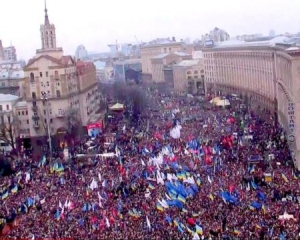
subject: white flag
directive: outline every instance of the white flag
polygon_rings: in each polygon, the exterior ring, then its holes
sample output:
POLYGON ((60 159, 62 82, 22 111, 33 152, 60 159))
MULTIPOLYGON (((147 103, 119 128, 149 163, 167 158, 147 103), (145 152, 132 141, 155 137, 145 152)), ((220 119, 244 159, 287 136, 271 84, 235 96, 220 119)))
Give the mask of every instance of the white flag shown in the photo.
POLYGON ((149 220, 147 216, 146 218, 147 225, 150 231, 151 228, 151 225, 149 220))

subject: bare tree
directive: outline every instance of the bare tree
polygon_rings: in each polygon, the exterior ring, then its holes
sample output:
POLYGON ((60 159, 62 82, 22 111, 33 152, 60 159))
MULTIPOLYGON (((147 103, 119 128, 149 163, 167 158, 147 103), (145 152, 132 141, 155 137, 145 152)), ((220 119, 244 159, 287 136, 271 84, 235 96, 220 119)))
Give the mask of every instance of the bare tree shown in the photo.
POLYGON ((67 127, 66 128, 68 137, 70 138, 74 138, 80 134, 82 133, 82 122, 80 117, 80 113, 78 108, 73 108, 71 107, 66 110, 65 111, 65 115, 66 123, 67 127))
POLYGON ((16 151, 16 134, 18 130, 18 120, 16 116, 15 116, 13 112, 9 112, 9 113, 4 112, 0 114, 0 140, 6 143, 10 146, 11 146, 13 151, 16 151))

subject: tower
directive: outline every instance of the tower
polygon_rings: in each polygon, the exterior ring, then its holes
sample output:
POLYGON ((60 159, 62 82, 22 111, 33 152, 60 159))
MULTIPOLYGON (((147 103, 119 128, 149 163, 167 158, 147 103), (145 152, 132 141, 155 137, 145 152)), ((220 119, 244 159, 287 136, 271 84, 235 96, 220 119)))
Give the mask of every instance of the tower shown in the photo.
POLYGON ((56 38, 55 25, 50 23, 48 15, 48 12, 46 4, 46 0, 45 1, 45 17, 44 24, 42 24, 40 28, 42 45, 42 50, 47 50, 56 49, 56 38))

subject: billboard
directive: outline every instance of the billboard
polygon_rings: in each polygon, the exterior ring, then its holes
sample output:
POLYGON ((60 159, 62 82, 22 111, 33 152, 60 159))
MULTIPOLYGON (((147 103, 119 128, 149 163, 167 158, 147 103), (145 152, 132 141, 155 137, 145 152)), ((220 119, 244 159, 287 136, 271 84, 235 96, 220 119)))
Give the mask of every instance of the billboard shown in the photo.
POLYGON ((99 121, 95 123, 92 123, 88 125, 87 126, 88 135, 91 137, 97 137, 99 134, 100 133, 102 132, 102 128, 103 126, 102 121, 99 121))

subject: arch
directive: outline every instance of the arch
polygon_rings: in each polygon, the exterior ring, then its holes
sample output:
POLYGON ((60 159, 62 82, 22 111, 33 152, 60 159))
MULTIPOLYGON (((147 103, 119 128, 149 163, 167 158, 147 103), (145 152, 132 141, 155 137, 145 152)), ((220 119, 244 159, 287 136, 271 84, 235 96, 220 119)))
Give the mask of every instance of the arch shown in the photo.
POLYGON ((187 74, 191 74, 191 71, 187 71, 187 74))
POLYGON ((200 72, 201 72, 202 75, 204 72, 203 68, 200 72))
POLYGON ((194 74, 198 74, 198 70, 194 70, 194 74))
POLYGON ((30 81, 32 84, 35 80, 34 75, 35 74, 31 72, 30 75, 30 81))

